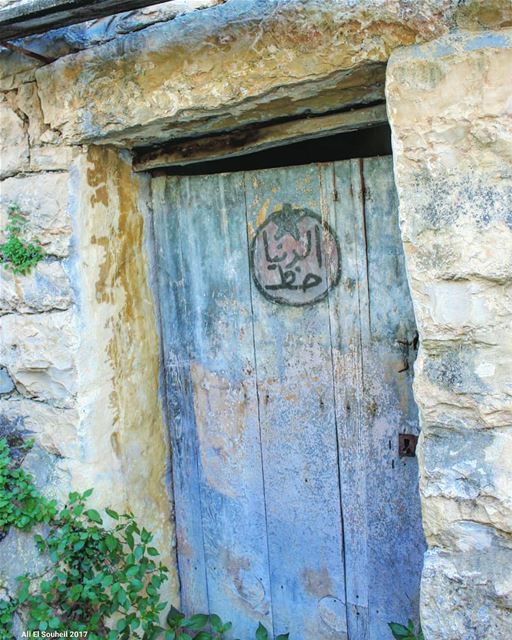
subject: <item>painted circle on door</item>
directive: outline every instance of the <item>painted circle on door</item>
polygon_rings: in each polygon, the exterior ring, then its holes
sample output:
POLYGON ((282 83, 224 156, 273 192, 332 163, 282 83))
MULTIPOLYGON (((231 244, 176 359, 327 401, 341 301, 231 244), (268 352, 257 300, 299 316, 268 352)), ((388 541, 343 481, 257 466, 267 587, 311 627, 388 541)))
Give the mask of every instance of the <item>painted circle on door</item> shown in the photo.
POLYGON ((257 288, 264 297, 273 302, 286 305, 299 306, 311 305, 325 298, 329 290, 338 284, 340 277, 340 253, 339 244, 332 228, 315 213, 309 209, 294 207, 285 203, 280 210, 273 213, 258 228, 252 242, 250 251, 252 275, 257 288))

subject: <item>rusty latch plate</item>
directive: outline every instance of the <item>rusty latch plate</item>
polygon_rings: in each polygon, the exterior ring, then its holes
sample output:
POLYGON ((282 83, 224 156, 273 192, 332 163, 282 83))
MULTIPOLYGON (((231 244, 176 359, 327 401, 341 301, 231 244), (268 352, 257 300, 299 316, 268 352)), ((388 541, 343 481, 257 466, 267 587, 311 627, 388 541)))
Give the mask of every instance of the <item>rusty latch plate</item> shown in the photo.
POLYGON ((399 434, 399 457, 414 457, 416 454, 416 448, 417 444, 418 436, 411 434, 399 434))

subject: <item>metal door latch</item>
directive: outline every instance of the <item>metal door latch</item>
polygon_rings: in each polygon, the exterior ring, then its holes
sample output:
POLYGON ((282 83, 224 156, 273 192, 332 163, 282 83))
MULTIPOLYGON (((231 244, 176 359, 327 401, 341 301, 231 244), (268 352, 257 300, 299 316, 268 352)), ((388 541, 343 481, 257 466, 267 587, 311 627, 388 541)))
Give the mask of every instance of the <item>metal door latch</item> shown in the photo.
POLYGON ((399 457, 414 457, 416 454, 416 448, 417 444, 418 436, 411 434, 399 434, 399 457))

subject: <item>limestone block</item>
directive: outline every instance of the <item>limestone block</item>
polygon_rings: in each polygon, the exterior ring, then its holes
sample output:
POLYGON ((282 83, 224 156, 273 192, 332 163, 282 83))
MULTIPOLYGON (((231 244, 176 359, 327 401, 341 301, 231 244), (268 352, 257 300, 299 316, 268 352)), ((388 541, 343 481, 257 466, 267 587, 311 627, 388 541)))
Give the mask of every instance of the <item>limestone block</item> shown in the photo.
MULTIPOLYGON (((512 270, 512 253, 511 230, 505 222, 500 222, 484 227, 478 228, 468 219, 452 231, 446 229, 441 232, 437 230, 422 231, 421 238, 414 241, 405 240, 404 244, 410 269, 411 279, 419 282, 432 279, 445 280, 469 280, 475 278, 483 278, 492 282, 503 283, 509 281, 512 270)), ((407 233, 410 222, 407 218, 407 199, 402 207, 403 223, 403 236, 407 233)))
POLYGON ((0 585, 8 591, 11 596, 18 592, 18 586, 17 577, 29 572, 42 573, 47 566, 47 562, 43 556, 39 553, 34 539, 34 535, 38 531, 30 532, 21 532, 11 527, 8 532, 6 537, 0 542, 2 551, 0 555, 0 585))
POLYGON ((424 522, 430 543, 445 548, 457 549, 460 543, 457 524, 466 521, 490 525, 499 531, 512 533, 512 469, 509 462, 512 451, 512 430, 486 431, 472 431, 462 428, 458 431, 428 426, 423 434, 421 450, 421 487, 424 504, 424 522), (451 462, 449 467, 445 464, 448 458, 451 462))
MULTIPOLYGON (((26 573, 41 573, 48 565, 48 558, 40 554, 35 544, 34 534, 43 532, 43 526, 37 526, 34 531, 25 533, 11 527, 8 532, 6 538, 0 541, 2 552, 0 556, 0 584, 12 594, 16 593, 18 586, 16 578, 26 573)), ((55 488, 62 484, 64 479, 60 476, 55 457, 36 445, 28 452, 23 461, 22 468, 33 477, 34 484, 41 493, 48 497, 55 497, 55 488)))
POLYGON ((0 315, 16 311, 22 313, 35 313, 54 310, 64 310, 70 307, 72 300, 72 291, 69 278, 61 262, 56 260, 51 261, 47 260, 41 262, 26 275, 15 275, 3 267, 1 275, 2 286, 0 292, 0 315))
POLYGON ((437 548, 426 553, 422 579, 421 610, 422 626, 427 640, 508 640, 510 633, 512 598, 512 573, 510 569, 512 550, 511 541, 495 535, 491 529, 468 522, 461 525, 458 537, 461 542, 462 551, 449 553, 437 548))
POLYGON ((475 429, 511 426, 512 422, 512 379, 510 375, 512 348, 510 344, 494 346, 474 346, 470 342, 454 343, 438 341, 428 345, 429 353, 423 347, 419 352, 415 365, 414 390, 416 401, 420 409, 423 426, 444 424, 451 428, 462 420, 475 429))
POLYGON ((30 169, 33 171, 45 171, 68 170, 75 155, 75 151, 72 147, 64 145, 47 145, 43 146, 35 146, 31 148, 30 157, 30 169))
POLYGON ((18 109, 24 113, 28 119, 28 129, 29 141, 31 146, 38 144, 40 138, 46 127, 44 121, 39 99, 37 92, 37 86, 35 82, 23 83, 18 89, 16 100, 18 109))
POLYGON ((28 434, 41 448, 58 457, 63 457, 75 460, 79 457, 79 443, 78 439, 79 423, 79 414, 76 408, 66 409, 54 407, 44 403, 17 395, 7 399, 0 399, 0 420, 6 425, 14 425, 18 431, 28 434))
POLYGON ((67 210, 68 204, 68 173, 43 173, 27 176, 9 178, 3 181, 0 196, 0 228, 4 228, 7 217, 7 205, 12 202, 17 203, 28 217, 28 227, 31 233, 41 242, 46 253, 54 256, 63 257, 68 256, 71 231, 71 221, 67 210))
POLYGON ((422 330, 423 344, 437 341, 456 340, 490 343, 495 342, 497 332, 502 331, 506 336, 510 321, 510 309, 512 309, 512 282, 499 283, 490 282, 486 279, 474 279, 468 277, 454 280, 444 279, 427 282, 417 283, 418 296, 416 298, 416 319, 422 330))
POLYGON ((173 0, 169 2, 164 2, 139 9, 126 12, 94 21, 94 25, 91 25, 83 37, 89 45, 102 43, 117 37, 121 34, 139 30, 154 24, 171 20, 182 14, 197 10, 212 7, 223 3, 227 0, 173 0))
POLYGON ((18 114, 15 113, 6 101, 0 101, 0 178, 11 176, 17 172, 27 169, 29 160, 28 136, 23 121, 18 114))
POLYGON ((509 82, 512 65, 512 31, 453 34, 430 44, 395 52, 389 61, 387 81, 388 110, 393 133, 394 158, 406 262, 422 346, 415 365, 414 394, 419 407, 422 429, 419 454, 424 528, 429 547, 422 579, 422 622, 426 640, 504 640, 509 637, 512 618, 512 546, 509 539, 512 532, 512 430, 512 200, 512 95, 509 82))
POLYGON ((0 327, 3 337, 0 347, 0 362, 6 367, 18 390, 25 396, 49 402, 59 407, 72 407, 74 403, 73 399, 76 389, 76 368, 75 355, 77 340, 74 318, 72 311, 65 311, 21 316, 13 314, 3 316, 0 320, 0 327))
POLYGON ((394 48, 433 38, 450 30, 458 3, 454 0, 423 0, 408 4, 407 10, 393 0, 365 0, 356 3, 351 0, 290 0, 281 4, 271 0, 231 0, 217 7, 180 16, 174 20, 116 38, 111 42, 63 58, 37 71, 37 81, 46 122, 53 128, 62 130, 66 139, 74 142, 108 140, 126 145, 145 144, 192 132, 235 128, 242 122, 252 122, 311 111, 311 99, 317 112, 378 99, 381 95, 385 62, 394 48), (317 98, 325 93, 330 94, 323 102, 317 98), (229 110, 231 118, 220 117, 229 110))
POLYGON ((457 13, 457 24, 464 29, 497 29, 503 26, 512 24, 512 4, 507 0, 489 0, 485 1, 479 0, 466 0, 463 3, 459 3, 460 7, 457 13))
POLYGON ((420 408, 428 407, 437 402, 443 411, 443 404, 449 404, 457 414, 457 408, 477 411, 482 420, 488 418, 495 421, 501 412, 502 425, 512 424, 512 381, 510 377, 510 366, 512 355, 512 345, 505 334, 503 344, 496 340, 497 345, 466 344, 437 341, 425 344, 418 355, 415 368, 415 391, 420 408))
POLYGON ((0 366, 0 394, 5 394, 9 393, 14 390, 15 386, 6 369, 0 366))

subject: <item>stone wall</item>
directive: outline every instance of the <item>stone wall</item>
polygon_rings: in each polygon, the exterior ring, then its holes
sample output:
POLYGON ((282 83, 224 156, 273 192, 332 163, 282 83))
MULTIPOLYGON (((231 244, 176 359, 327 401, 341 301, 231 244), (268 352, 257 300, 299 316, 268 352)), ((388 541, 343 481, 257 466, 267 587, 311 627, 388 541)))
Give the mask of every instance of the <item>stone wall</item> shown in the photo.
MULTIPOLYGON (((0 114, 2 149, 0 192, 0 229, 5 226, 9 204, 16 203, 27 217, 29 231, 41 241, 46 256, 29 275, 16 276, 1 266, 0 300, 0 436, 34 438, 36 445, 23 462, 44 492, 64 501, 69 491, 95 488, 90 504, 100 507, 110 506, 122 512, 131 509, 147 528, 155 533, 155 543, 171 571, 166 597, 178 603, 168 446, 159 393, 159 349, 154 301, 149 287, 150 267, 147 259, 148 213, 145 203, 146 181, 132 177, 130 160, 109 149, 73 147, 62 144, 60 132, 45 125, 35 82, 18 83, 1 95, 0 114)), ((37 557, 31 535, 11 531, 0 544, 0 587, 16 589, 15 576, 33 568, 37 557)))
MULTIPOLYGON (((511 234, 512 138, 510 81, 512 8, 508 0, 361 0, 228 0, 196 1, 195 6, 223 5, 171 21, 170 5, 27 39, 27 47, 60 60, 50 65, 0 50, 1 209, 14 200, 28 214, 31 228, 42 241, 47 255, 30 276, 15 278, 3 269, 0 302, 0 409, 2 433, 21 431, 33 434, 38 445, 24 461, 45 491, 63 499, 69 490, 95 487, 94 504, 133 510, 157 536, 157 543, 174 569, 169 454, 158 389, 159 353, 148 255, 148 181, 132 174, 128 155, 107 147, 83 147, 83 143, 113 143, 118 147, 150 144, 156 140, 226 129, 253 122, 352 107, 384 99, 385 76, 408 271, 421 340, 415 390, 423 425, 420 458, 424 524, 429 545, 422 585, 422 617, 426 640, 508 640, 512 602, 511 406, 512 240, 511 234)), ((29 537, 11 535, 0 543, 0 572, 12 587, 12 576, 36 560, 29 537)), ((169 583, 169 598, 178 599, 176 572, 169 583)))
POLYGON ((429 546, 423 573, 421 615, 427 640, 485 640, 510 638, 512 626, 512 171, 512 30, 476 34, 455 34, 428 45, 404 49, 392 55, 387 74, 388 109, 394 137, 395 174, 399 193, 402 233, 421 346, 415 370, 415 396, 420 409, 422 430, 420 453, 421 485, 424 527, 429 546))
POLYGON ((229 0, 217 7, 182 16, 177 20, 165 22, 63 58, 37 72, 45 116, 52 125, 61 128, 67 141, 109 142, 124 147, 145 145, 170 139, 236 128, 242 125, 303 114, 317 114, 383 100, 386 61, 395 48, 436 39, 456 27, 477 28, 510 24, 512 13, 509 0, 296 0, 229 0))

